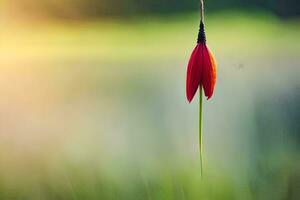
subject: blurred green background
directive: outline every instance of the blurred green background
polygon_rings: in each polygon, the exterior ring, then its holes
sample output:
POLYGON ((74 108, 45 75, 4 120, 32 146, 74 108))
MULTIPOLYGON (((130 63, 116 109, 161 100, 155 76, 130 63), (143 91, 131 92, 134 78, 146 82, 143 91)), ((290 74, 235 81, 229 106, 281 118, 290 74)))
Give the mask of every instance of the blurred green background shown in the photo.
POLYGON ((141 200, 145 199, 238 200, 295 200, 300 198, 300 79, 300 47, 299 4, 296 0, 244 1, 206 1, 206 27, 208 44, 218 60, 218 78, 214 97, 209 101, 204 101, 204 179, 200 179, 198 140, 198 98, 188 105, 185 95, 186 65, 197 38, 199 20, 198 1, 163 0, 159 1, 115 0, 1 0, 0 61, 0 199, 20 199, 24 200, 47 199, 116 199, 141 200))

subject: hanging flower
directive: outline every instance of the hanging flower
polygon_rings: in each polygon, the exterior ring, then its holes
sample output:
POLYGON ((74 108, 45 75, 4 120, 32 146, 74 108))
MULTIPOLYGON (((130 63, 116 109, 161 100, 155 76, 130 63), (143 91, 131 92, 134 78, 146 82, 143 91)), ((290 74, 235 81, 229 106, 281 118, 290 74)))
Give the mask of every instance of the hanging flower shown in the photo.
POLYGON ((188 65, 187 69, 186 90, 186 95, 189 102, 192 101, 199 87, 199 138, 200 166, 201 166, 200 170, 201 178, 203 178, 203 152, 202 123, 203 119, 202 115, 203 111, 203 95, 202 88, 204 89, 204 93, 208 100, 211 98, 213 94, 216 81, 216 61, 212 53, 209 49, 206 44, 206 37, 204 27, 204 4, 203 0, 200 0, 200 27, 198 37, 197 44, 191 55, 188 65))
POLYGON ((201 20, 199 33, 198 38, 197 45, 193 51, 189 61, 187 69, 186 90, 186 95, 189 102, 191 102, 196 93, 199 88, 203 87, 205 95, 207 99, 211 98, 213 94, 216 81, 216 61, 212 53, 206 44, 206 37, 204 29, 204 24, 202 20, 201 20))

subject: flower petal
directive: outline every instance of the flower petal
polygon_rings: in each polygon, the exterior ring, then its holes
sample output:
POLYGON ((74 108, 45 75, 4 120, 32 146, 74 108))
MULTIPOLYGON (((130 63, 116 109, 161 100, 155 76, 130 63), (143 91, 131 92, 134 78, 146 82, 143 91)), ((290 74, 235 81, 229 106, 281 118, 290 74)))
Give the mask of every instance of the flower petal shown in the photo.
POLYGON ((211 98, 213 94, 214 88, 216 81, 216 62, 213 55, 207 46, 205 45, 203 52, 203 72, 202 83, 204 90, 205 96, 209 99, 211 98))
POLYGON ((204 48, 204 45, 202 44, 198 44, 193 51, 188 64, 187 70, 186 89, 186 95, 189 102, 191 102, 200 84, 201 79, 202 75, 202 70, 203 60, 201 57, 202 52, 204 48))
POLYGON ((209 55, 210 55, 210 58, 212 66, 212 77, 211 92, 211 97, 213 94, 216 82, 217 72, 217 65, 216 60, 213 54, 209 48, 207 47, 209 55))

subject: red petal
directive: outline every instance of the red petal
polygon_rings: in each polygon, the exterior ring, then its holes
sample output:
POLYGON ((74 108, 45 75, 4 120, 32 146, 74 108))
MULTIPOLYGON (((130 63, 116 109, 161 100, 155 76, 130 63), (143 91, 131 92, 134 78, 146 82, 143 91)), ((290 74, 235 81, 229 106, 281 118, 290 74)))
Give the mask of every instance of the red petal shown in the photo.
POLYGON ((187 70, 186 89, 186 95, 189 102, 191 102, 200 84, 202 75, 202 71, 203 59, 201 59, 201 55, 204 48, 204 45, 202 44, 198 44, 193 51, 188 64, 187 70))
POLYGON ((202 83, 205 95, 209 100, 211 98, 213 94, 214 88, 216 81, 216 62, 213 55, 210 51, 208 47, 205 45, 203 52, 203 57, 202 55, 203 61, 203 72, 202 83))

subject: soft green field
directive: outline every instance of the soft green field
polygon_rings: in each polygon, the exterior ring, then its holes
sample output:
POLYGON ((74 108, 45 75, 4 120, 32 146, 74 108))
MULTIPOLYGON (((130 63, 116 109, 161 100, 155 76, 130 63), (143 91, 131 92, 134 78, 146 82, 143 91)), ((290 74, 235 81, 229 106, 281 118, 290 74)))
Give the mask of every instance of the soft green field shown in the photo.
POLYGON ((299 58, 300 30, 299 21, 281 21, 270 14, 231 12, 206 16, 206 27, 208 44, 215 54, 218 62, 218 79, 214 97, 209 101, 204 101, 204 178, 200 181, 197 127, 198 106, 196 98, 190 106, 185 99, 185 81, 186 65, 197 38, 198 14, 187 14, 174 16, 146 17, 139 19, 109 20, 96 22, 59 22, 55 21, 11 23, 2 21, 0 55, 0 199, 109 199, 152 199, 172 199, 245 200, 249 199, 264 200, 299 199, 300 163, 299 157, 300 63, 299 58))

